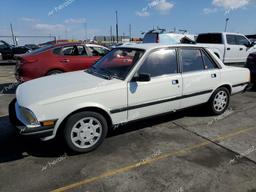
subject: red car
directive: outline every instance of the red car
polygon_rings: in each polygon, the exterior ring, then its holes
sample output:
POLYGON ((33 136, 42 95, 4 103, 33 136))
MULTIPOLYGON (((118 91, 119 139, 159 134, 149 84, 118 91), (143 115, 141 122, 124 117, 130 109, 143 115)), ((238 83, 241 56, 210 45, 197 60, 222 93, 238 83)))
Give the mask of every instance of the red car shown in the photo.
POLYGON ((45 76, 50 75, 79 70, 87 69, 103 56, 110 50, 102 46, 90 44, 72 43, 67 44, 51 45, 36 50, 28 54, 23 55, 18 58, 20 60, 16 66, 16 78, 19 82, 23 82, 31 80, 37 78, 45 76))

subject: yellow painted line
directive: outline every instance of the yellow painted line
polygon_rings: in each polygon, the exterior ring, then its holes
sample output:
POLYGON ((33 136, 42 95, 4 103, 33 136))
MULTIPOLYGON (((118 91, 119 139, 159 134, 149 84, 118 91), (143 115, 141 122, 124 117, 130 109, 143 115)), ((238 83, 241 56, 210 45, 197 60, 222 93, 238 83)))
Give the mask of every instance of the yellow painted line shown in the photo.
POLYGON ((76 188, 102 179, 116 175, 122 173, 127 172, 133 169, 146 165, 151 164, 157 161, 171 157, 177 155, 187 154, 193 150, 196 149, 203 147, 211 143, 211 141, 217 142, 218 141, 222 141, 226 139, 231 138, 236 136, 254 129, 255 128, 245 128, 247 129, 242 129, 238 131, 230 133, 220 136, 214 138, 210 141, 206 141, 195 145, 189 146, 179 150, 159 155, 153 158, 144 160, 121 168, 112 170, 104 173, 98 176, 83 180, 70 185, 53 190, 52 192, 61 192, 76 188))

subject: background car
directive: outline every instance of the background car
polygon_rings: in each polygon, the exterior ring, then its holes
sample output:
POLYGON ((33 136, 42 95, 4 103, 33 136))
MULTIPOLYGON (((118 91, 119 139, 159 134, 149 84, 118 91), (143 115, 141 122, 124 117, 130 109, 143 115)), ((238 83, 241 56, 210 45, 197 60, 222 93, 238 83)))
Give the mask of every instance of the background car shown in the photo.
POLYGON ((236 64, 244 65, 246 62, 247 58, 249 54, 255 52, 256 47, 255 43, 251 42, 246 36, 242 35, 244 34, 225 32, 221 33, 217 33, 213 32, 215 33, 203 33, 199 34, 196 41, 198 45, 204 47, 209 48, 214 52, 216 56, 222 60, 225 64, 236 64))
POLYGON ((159 43, 167 45, 179 44, 182 43, 191 44, 195 44, 195 37, 196 36, 187 34, 171 33, 166 33, 165 30, 161 29, 157 29, 159 30, 152 30, 148 32, 145 34, 143 39, 143 43, 159 43))
POLYGON ((20 46, 16 47, 11 45, 6 42, 1 40, 0 43, 0 52, 2 55, 2 59, 5 60, 9 60, 14 59, 14 55, 19 54, 23 54, 28 52, 29 50, 30 49, 23 46, 20 46))
POLYGON ((35 50, 41 47, 37 46, 39 45, 31 44, 26 44, 23 46, 31 50, 35 50))
POLYGON ((252 53, 248 56, 247 61, 245 67, 249 69, 251 73, 251 81, 254 85, 255 88, 256 86, 255 87, 256 83, 256 52, 252 53))
POLYGON ((49 75, 59 74, 60 73, 81 70, 89 68, 92 65, 108 52, 108 49, 101 46, 95 45, 90 44, 86 45, 79 43, 69 43, 67 44, 55 45, 51 45, 41 48, 35 50, 28 54, 22 55, 18 57, 19 61, 16 66, 16 78, 19 82, 23 82, 37 78, 49 75))

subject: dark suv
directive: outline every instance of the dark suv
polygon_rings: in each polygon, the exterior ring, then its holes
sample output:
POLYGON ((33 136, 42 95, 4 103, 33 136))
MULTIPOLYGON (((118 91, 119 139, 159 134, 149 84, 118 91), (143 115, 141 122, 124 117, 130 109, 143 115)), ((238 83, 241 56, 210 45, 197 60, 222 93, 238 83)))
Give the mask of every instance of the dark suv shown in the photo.
POLYGON ((17 54, 23 54, 28 52, 29 50, 30 49, 23 46, 16 47, 9 44, 4 41, 1 40, 0 43, 0 52, 2 55, 2 59, 5 60, 10 60, 14 59, 14 55, 17 54))
POLYGON ((256 83, 256 52, 255 52, 253 53, 252 53, 248 56, 247 61, 245 67, 249 69, 251 73, 251 83, 255 84, 254 85, 255 88, 256 86, 255 87, 256 83))

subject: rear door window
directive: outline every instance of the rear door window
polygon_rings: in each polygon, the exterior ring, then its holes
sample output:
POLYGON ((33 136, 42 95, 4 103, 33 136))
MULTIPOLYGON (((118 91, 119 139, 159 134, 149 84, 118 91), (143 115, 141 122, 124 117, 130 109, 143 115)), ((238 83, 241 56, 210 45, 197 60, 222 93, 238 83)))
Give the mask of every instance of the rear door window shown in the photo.
POLYGON ((201 53, 202 52, 198 49, 194 49, 184 48, 185 49, 180 49, 180 58, 183 71, 184 72, 186 73, 187 72, 201 71, 205 69, 203 59, 201 53))
POLYGON ((63 47, 61 53, 62 51, 62 55, 69 56, 88 56, 88 54, 84 46, 80 45, 74 45, 72 46, 67 46, 63 47))
POLYGON ((196 42, 199 43, 214 44, 223 44, 222 35, 218 33, 214 34, 200 34, 197 38, 196 42))
POLYGON ((236 36, 234 35, 226 35, 227 41, 228 44, 231 45, 237 45, 236 38, 236 36))

